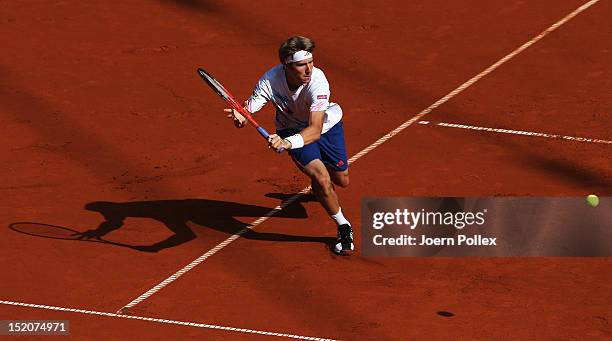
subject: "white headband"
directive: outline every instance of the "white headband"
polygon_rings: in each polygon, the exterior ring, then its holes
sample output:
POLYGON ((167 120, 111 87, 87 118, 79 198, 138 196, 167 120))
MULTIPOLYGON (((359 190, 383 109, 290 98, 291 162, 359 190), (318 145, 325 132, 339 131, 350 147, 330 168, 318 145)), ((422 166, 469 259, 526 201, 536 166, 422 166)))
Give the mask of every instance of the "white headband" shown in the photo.
POLYGON ((307 51, 301 50, 294 53, 294 54, 290 56, 285 59, 285 63, 292 63, 302 61, 307 59, 312 58, 312 53, 311 53, 307 51))

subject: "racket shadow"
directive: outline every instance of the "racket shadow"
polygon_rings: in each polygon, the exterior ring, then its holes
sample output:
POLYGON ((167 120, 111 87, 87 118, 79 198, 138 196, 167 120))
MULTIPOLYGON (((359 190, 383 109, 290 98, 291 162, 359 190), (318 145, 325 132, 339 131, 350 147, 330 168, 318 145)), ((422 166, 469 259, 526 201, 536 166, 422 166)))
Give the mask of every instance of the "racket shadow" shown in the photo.
POLYGON ((36 222, 14 222, 9 225, 8 228, 18 233, 36 237, 60 240, 102 243, 134 249, 132 245, 116 242, 101 238, 83 238, 83 232, 79 231, 63 226, 49 224, 36 222))

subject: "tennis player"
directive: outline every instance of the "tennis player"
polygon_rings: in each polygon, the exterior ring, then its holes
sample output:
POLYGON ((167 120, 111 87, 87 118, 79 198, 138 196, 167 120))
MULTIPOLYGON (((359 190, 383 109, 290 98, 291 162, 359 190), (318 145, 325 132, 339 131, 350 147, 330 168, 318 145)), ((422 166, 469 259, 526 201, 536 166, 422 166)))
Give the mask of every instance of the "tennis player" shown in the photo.
MULTIPOLYGON (((342 120, 342 110, 338 104, 330 102, 330 91, 329 84, 322 70, 314 67, 313 51, 315 47, 315 42, 306 37, 294 36, 285 41, 279 48, 279 56, 281 64, 274 66, 261 77, 256 85, 252 95, 245 103, 245 110, 251 113, 258 112, 267 102, 272 102, 276 109, 276 134, 271 134, 268 140, 270 148, 277 152, 283 149, 287 151, 299 169, 311 179, 313 192, 318 200, 338 226, 338 238, 332 250, 338 254, 349 254, 354 250, 353 233, 351 225, 342 212, 334 186, 347 187, 349 183, 348 165, 342 120)), ((246 118, 234 109, 225 109, 229 118, 233 119, 235 126, 241 128, 247 124, 246 118)))

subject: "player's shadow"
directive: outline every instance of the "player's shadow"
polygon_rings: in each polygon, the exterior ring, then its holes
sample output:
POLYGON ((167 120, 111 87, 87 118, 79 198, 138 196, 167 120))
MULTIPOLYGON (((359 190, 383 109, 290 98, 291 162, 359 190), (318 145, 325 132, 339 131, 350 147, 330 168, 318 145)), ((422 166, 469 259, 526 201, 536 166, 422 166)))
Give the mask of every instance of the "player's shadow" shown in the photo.
MULTIPOLYGON (((196 225, 216 230, 231 235, 242 232, 241 237, 248 239, 287 242, 309 242, 322 243, 328 246, 335 240, 330 237, 319 237, 259 232, 252 230, 242 231, 250 225, 239 220, 235 217, 246 217, 259 218, 267 215, 273 208, 225 201, 202 199, 186 199, 184 200, 172 200, 119 202, 97 201, 86 204, 84 209, 100 213, 104 219, 96 229, 92 229, 81 233, 81 238, 91 238, 102 237, 122 227, 126 218, 147 218, 157 220, 174 233, 170 237, 150 245, 125 245, 130 248, 147 252, 155 252, 185 243, 196 238, 196 235, 188 224, 190 222, 196 225)), ((304 219, 308 217, 306 211, 300 200, 277 212, 274 216, 284 218, 304 219)), ((283 198, 289 195, 271 193, 269 197, 283 198)))

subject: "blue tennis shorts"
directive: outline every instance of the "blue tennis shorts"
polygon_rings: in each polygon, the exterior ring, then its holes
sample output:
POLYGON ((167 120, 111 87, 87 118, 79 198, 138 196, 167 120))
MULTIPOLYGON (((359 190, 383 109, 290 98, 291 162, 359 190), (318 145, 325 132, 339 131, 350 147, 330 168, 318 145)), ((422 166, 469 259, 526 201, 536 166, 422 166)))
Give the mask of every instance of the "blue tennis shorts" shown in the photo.
MULTIPOLYGON (((295 164, 301 169, 313 160, 319 159, 328 167, 336 171, 345 171, 348 167, 348 163, 344 138, 344 131, 342 121, 340 121, 325 133, 321 135, 319 140, 298 149, 293 149, 288 151, 295 164)), ((291 129, 278 130, 277 133, 281 138, 286 138, 300 132, 299 130, 291 129)))

